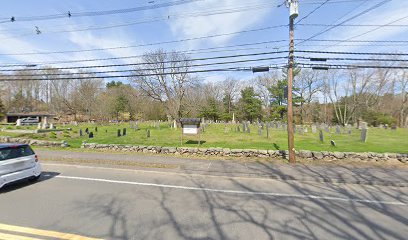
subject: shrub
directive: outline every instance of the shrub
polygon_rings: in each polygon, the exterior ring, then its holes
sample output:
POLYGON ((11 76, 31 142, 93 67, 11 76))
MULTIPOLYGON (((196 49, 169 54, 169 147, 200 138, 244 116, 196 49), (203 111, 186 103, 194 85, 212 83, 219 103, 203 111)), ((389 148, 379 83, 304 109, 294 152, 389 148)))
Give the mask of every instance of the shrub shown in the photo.
POLYGON ((379 112, 372 111, 368 111, 364 113, 362 117, 364 121, 365 121, 371 126, 376 127, 380 125, 381 124, 385 124, 392 125, 396 123, 396 121, 392 116, 384 114, 379 112))

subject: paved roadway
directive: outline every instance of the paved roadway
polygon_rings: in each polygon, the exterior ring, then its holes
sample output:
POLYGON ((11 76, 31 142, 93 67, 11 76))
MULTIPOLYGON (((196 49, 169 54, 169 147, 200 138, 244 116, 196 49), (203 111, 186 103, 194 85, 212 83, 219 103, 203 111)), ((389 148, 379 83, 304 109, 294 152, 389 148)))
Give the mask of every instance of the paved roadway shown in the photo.
POLYGON ((44 173, 40 181, 34 184, 22 183, 0 190, 0 239, 69 239, 81 236, 106 239, 388 239, 408 239, 408 188, 387 186, 288 181, 261 178, 213 176, 172 172, 136 170, 44 163, 44 173))

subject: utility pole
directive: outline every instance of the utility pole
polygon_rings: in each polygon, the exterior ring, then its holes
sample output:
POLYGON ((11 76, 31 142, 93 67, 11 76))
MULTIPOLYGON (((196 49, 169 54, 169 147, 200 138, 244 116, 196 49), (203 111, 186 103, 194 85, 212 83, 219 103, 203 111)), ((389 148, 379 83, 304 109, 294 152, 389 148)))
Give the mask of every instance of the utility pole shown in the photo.
POLYGON ((289 49, 288 72, 288 90, 287 119, 288 123, 287 125, 288 137, 289 159, 289 163, 296 163, 295 148, 294 142, 293 113, 293 99, 292 95, 293 81, 294 54, 294 20, 298 15, 298 0, 287 0, 287 6, 289 7, 290 13, 289 22, 290 20, 289 29, 289 34, 290 42, 289 49))

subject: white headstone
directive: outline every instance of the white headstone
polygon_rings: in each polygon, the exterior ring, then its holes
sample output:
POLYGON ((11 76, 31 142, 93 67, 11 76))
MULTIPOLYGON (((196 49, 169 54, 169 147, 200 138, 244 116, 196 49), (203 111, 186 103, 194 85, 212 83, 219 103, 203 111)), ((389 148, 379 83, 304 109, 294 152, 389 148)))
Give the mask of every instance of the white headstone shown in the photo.
POLYGON ((22 120, 21 119, 17 119, 16 124, 16 126, 21 126, 22 124, 22 120))
POLYGON ((177 124, 176 120, 173 120, 173 128, 176 129, 177 129, 177 124))
POLYGON ((40 123, 38 123, 37 129, 41 129, 42 128, 42 124, 40 123))
POLYGON ((50 125, 50 129, 54 129, 54 124, 52 122, 50 125))
POLYGON ((235 124, 235 113, 233 113, 232 118, 232 123, 235 124))
POLYGON ((316 125, 312 125, 312 133, 316 133, 317 129, 316 125))

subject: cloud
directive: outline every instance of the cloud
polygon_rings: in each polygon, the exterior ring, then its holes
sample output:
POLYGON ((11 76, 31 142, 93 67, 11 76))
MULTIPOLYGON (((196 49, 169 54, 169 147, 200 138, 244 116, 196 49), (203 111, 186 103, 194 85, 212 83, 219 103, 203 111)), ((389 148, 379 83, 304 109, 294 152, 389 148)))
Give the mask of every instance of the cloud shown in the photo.
MULTIPOLYGON (((180 36, 180 38, 184 38, 197 37, 209 35, 227 33, 239 31, 246 29, 251 26, 264 20, 271 11, 271 6, 253 11, 247 11, 225 14, 185 18, 181 18, 169 21, 168 23, 174 36, 180 36)), ((251 1, 251 4, 245 4, 247 0, 226 0, 222 1, 216 0, 206 0, 170 8, 168 13, 170 16, 176 12, 193 13, 198 11, 213 12, 218 9, 236 9, 245 6, 253 6, 266 3, 264 1, 260 0, 251 1)), ((230 35, 228 36, 218 37, 204 40, 217 44, 225 43, 234 37, 234 35, 230 35)), ((189 44, 194 46, 198 45, 198 42, 189 44)))

